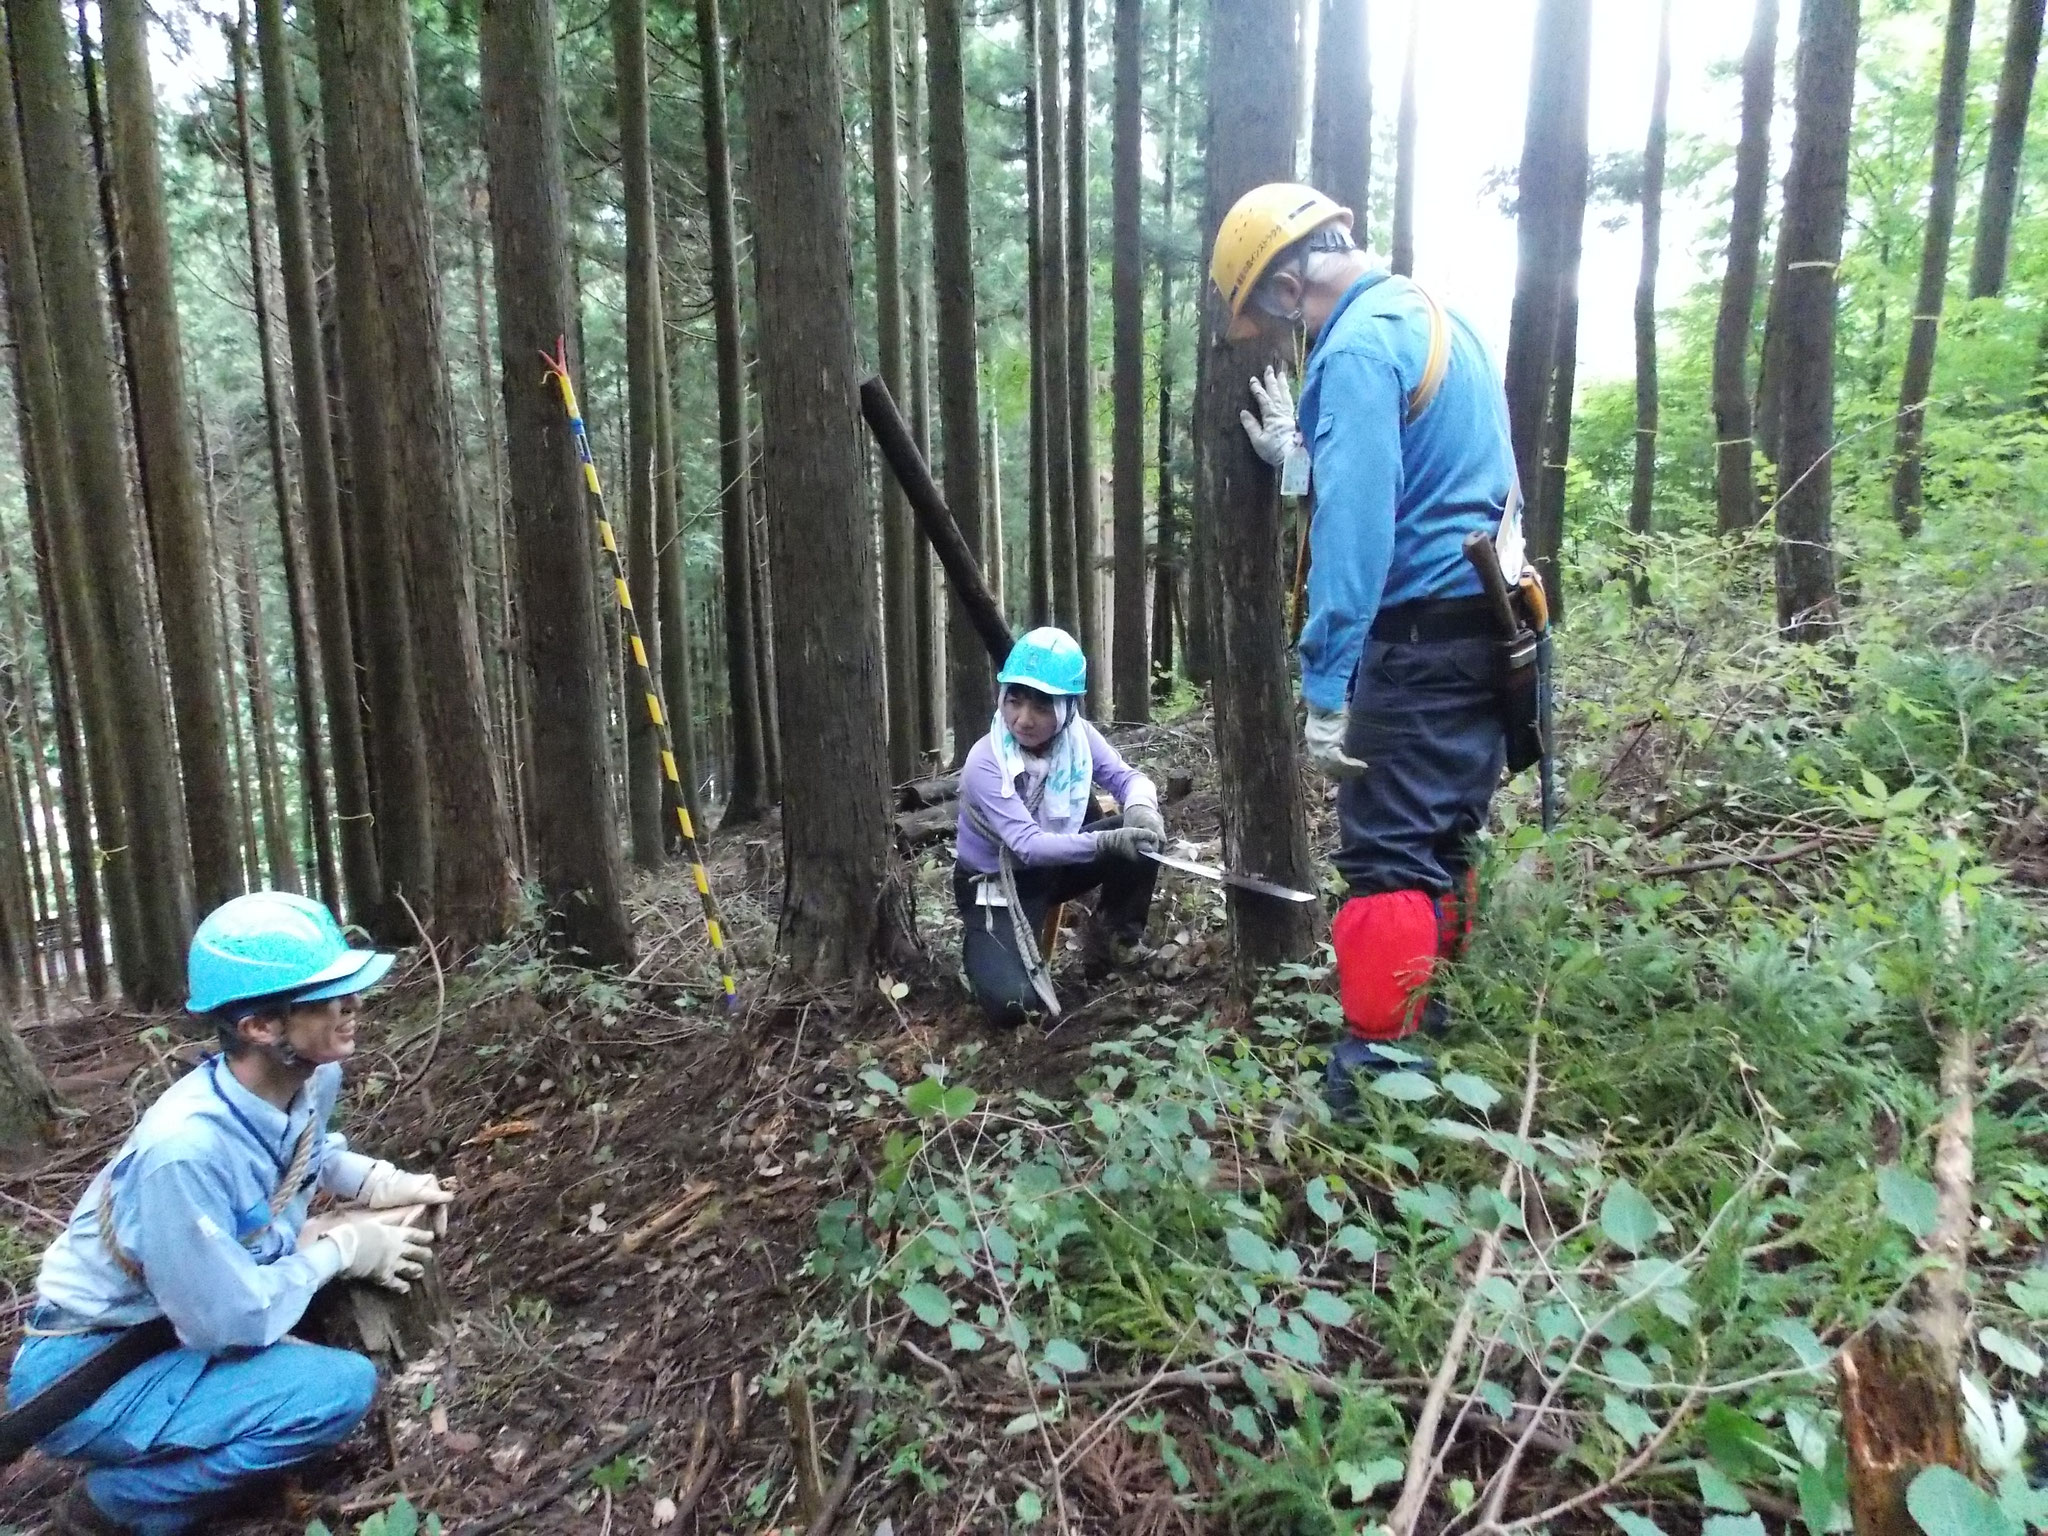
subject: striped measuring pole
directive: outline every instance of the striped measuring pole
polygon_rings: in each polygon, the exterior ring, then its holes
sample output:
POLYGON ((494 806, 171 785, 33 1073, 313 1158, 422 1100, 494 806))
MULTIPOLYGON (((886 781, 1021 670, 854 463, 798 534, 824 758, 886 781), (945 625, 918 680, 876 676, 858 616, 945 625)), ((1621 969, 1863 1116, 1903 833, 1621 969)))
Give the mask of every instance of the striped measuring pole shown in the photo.
POLYGON ((648 717, 658 732, 661 764, 693 880, 702 907, 707 933, 719 967, 721 985, 728 1009, 737 1006, 736 986, 717 903, 713 894, 678 769, 669 722, 646 651, 621 552, 605 507, 603 493, 567 364, 565 339, 558 338, 557 355, 542 353, 549 377, 558 385, 587 487, 594 505, 600 542, 610 561, 614 590, 628 644, 641 678, 648 717))

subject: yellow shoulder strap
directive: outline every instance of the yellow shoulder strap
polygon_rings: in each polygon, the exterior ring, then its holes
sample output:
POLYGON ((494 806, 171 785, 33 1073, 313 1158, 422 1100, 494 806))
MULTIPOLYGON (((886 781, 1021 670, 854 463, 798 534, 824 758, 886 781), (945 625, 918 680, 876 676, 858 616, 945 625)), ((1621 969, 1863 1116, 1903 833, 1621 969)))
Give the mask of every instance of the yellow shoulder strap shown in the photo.
POLYGON ((1429 325, 1429 343, 1423 377, 1409 397, 1407 418, 1411 423, 1427 410, 1437 393, 1448 370, 1450 358, 1450 340, 1448 320, 1441 306, 1429 292, 1418 285, 1417 289, 1428 311, 1429 325))

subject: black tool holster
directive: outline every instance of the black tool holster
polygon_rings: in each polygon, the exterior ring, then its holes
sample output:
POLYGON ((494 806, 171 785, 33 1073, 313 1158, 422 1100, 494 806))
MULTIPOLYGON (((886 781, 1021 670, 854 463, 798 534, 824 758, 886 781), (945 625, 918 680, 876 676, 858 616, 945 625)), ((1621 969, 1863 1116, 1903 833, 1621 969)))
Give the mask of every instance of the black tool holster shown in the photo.
POLYGON ((1507 770, 1512 776, 1538 763, 1544 755, 1541 721, 1542 652, 1548 638, 1530 625, 1523 601, 1517 596, 1514 604, 1520 624, 1515 637, 1496 641, 1498 698, 1503 728, 1506 736, 1507 770))

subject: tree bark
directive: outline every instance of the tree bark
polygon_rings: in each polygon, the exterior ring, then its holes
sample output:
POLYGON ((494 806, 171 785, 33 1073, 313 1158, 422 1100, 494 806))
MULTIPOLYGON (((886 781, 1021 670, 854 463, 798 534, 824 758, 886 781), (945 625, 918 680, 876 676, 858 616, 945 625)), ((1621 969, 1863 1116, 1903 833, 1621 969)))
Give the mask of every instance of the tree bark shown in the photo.
POLYGON ((1417 55, 1421 25, 1421 0, 1411 0, 1396 132, 1396 166, 1391 247, 1391 268, 1397 275, 1412 275, 1414 264, 1415 160, 1419 113, 1417 77, 1417 55))
POLYGON ((1372 118, 1368 0, 1321 0, 1316 50, 1311 139, 1311 183, 1341 205, 1354 210, 1354 238, 1361 247, 1367 244, 1371 158, 1372 118))
POLYGON ((726 665, 734 750, 723 824, 737 825, 758 819, 765 808, 765 750, 754 636, 751 565, 753 559, 748 506, 749 442, 731 159, 718 0, 697 0, 695 9, 706 171, 706 195, 718 397, 722 565, 725 591, 726 665))
POLYGON ((676 758, 683 805, 695 835, 701 836, 702 818, 698 792, 702 781, 697 724, 697 665, 693 655, 688 606, 688 571, 679 509, 680 470, 676 455, 673 412, 673 382, 670 375, 664 301, 656 285, 656 444, 655 505, 659 576, 657 611, 662 634, 660 683, 669 720, 671 748, 676 758))
MULTIPOLYGON (((981 563, 1001 604, 1001 533, 999 505, 993 498, 984 506, 977 316, 963 45, 963 0, 924 0, 927 56, 930 76, 929 134, 933 247, 937 333, 937 379, 945 498, 970 553, 981 563)), ((957 764, 983 732, 994 692, 994 671, 959 597, 948 594, 947 648, 952 757, 957 764)))
POLYGON ((1754 426, 1748 383, 1748 357, 1754 339, 1755 299, 1770 166, 1770 135, 1775 96, 1778 0, 1758 0, 1742 67, 1741 126, 1730 215, 1728 252, 1715 333, 1713 357, 1713 404, 1715 424, 1717 526, 1728 534, 1754 525, 1758 514, 1754 473, 1754 426))
MULTIPOLYGON (((1552 395, 1573 231, 1583 220, 1586 186, 1591 21, 1589 0, 1540 0, 1518 189, 1517 233, 1518 263, 1504 376, 1516 467, 1526 497, 1539 486, 1546 407, 1552 395)), ((1546 523, 1540 501, 1531 507, 1528 530, 1529 551, 1549 590, 1553 614, 1559 610, 1558 558, 1562 526, 1546 523)))
POLYGON ((2004 287, 2012 222, 2047 0, 2011 0, 1999 85, 1993 115, 1972 260, 1970 295, 1973 299, 1996 296, 2004 287))
POLYGON ((1093 358, 1092 285, 1089 148, 1088 0, 1068 0, 1066 136, 1068 213, 1066 254, 1069 391, 1068 417, 1072 440, 1075 590, 1078 619, 1077 637, 1089 662, 1086 708, 1091 717, 1101 715, 1106 658, 1102 644, 1099 570, 1101 521, 1095 459, 1095 374, 1093 358))
POLYGON ((199 499, 187 423, 183 357, 157 143, 157 123, 143 0, 102 0, 110 143, 120 222, 118 234, 126 275, 126 308, 136 386, 135 434, 156 566, 197 906, 205 912, 244 889, 238 872, 221 677, 223 652, 210 598, 212 551, 199 499))
POLYGON ((549 933, 562 953, 595 967, 630 967, 635 946, 620 896, 622 859, 605 779, 602 708, 605 659, 599 648, 591 517, 576 449, 558 394, 533 376, 536 354, 576 331, 568 260, 570 237, 560 127, 563 120, 554 0, 485 0, 479 25, 483 110, 511 509, 515 524, 524 661, 530 678, 534 769, 541 813, 534 816, 535 873, 541 885, 549 933))
MULTIPOLYGON (((1046 382, 1044 294, 1046 290, 1044 247, 1045 226, 1041 112, 1036 84, 1028 83, 1023 93, 1027 200, 1027 322, 1029 333, 1029 480, 1027 518, 1028 617, 1031 628, 1053 623, 1053 571, 1050 502, 1051 497, 1046 382)), ((1024 0, 1027 48, 1034 49, 1038 0, 1024 0)))
POLYGON ((1175 618, 1180 560, 1173 455, 1173 298, 1175 179, 1179 129, 1179 72, 1181 0, 1169 0, 1165 94, 1161 135, 1162 185, 1160 211, 1161 237, 1157 253, 1159 272, 1159 330, 1157 376, 1157 491, 1150 660, 1151 688, 1162 700, 1171 692, 1175 668, 1175 618))
MULTIPOLYGON (((895 397, 906 399, 901 238, 902 218, 893 0, 868 0, 870 144, 873 169, 877 367, 895 397)), ((900 488, 885 473, 881 483, 882 602, 888 722, 888 763, 891 782, 904 782, 917 776, 919 751, 917 636, 910 517, 900 488)))
POLYGON ((504 935, 514 915, 508 823, 490 741, 466 541, 466 517, 458 438, 443 350, 439 278, 424 185, 409 9, 404 0, 346 0, 337 19, 351 100, 346 121, 353 135, 376 303, 372 313, 391 397, 406 404, 405 429, 388 437, 394 483, 406 487, 402 505, 418 663, 431 685, 419 689, 434 814, 434 909, 438 932, 460 949, 493 942, 504 935))
POLYGON ((746 93, 756 215, 763 481, 769 521, 779 716, 804 733, 806 751, 786 761, 784 823, 786 881, 778 944, 791 971, 817 984, 862 977, 898 932, 890 901, 889 832, 885 799, 879 635, 874 610, 875 575, 859 447, 837 8, 833 0, 758 0, 747 55, 746 93))
POLYGON ((1046 495, 1052 624, 1079 634, 1079 609, 1071 416, 1072 388, 1069 353, 1067 250, 1064 127, 1061 109, 1059 0, 1035 0, 1038 91, 1040 202, 1040 331, 1044 378, 1040 400, 1045 420, 1046 495))
MULTIPOLYGON (((1633 478, 1628 527, 1637 540, 1645 539, 1650 531, 1655 482, 1659 419, 1659 403, 1656 315, 1656 290, 1661 238, 1662 202, 1666 163, 1668 106, 1671 79, 1670 46, 1671 0, 1661 0, 1650 122, 1645 147, 1641 200, 1642 222, 1642 255, 1634 309, 1636 376, 1636 417, 1633 478)), ((1632 555, 1631 599, 1636 606, 1646 605, 1650 596, 1642 543, 1636 543, 1632 555)))
MULTIPOLYGON (((42 815, 41 844, 48 852, 48 873, 58 927, 56 951, 67 974, 77 972, 74 951, 79 935, 62 852, 67 840, 59 826, 59 812, 50 791, 40 717, 40 700, 32 663, 23 602, 11 561, 0 550, 0 583, 5 585, 8 631, 15 655, 21 659, 21 686, 31 791, 26 803, 31 809, 39 801, 42 815)), ((46 606, 42 641, 53 698, 53 726, 60 732, 60 776, 77 771, 61 739, 68 726, 69 704, 59 696, 59 643, 50 616, 55 610, 46 606)), ((17 345, 14 373, 20 446, 25 473, 32 460, 33 433, 28 424, 21 385, 23 376, 17 345)), ((46 582, 41 555, 40 511, 31 493, 28 511, 34 550, 34 577, 40 590, 46 582)), ((24 473, 25 491, 32 486, 33 474, 24 473)), ((98 987, 105 988, 102 960, 98 987)), ((95 932, 92 944, 97 951, 98 936, 95 932)))
POLYGON ((1859 26, 1859 0, 1803 0, 1792 156, 1786 179, 1785 216, 1781 240, 1786 265, 1781 281, 1783 446, 1776 517, 1777 618, 1782 635, 1810 643, 1834 636, 1840 625, 1831 532, 1835 299, 1847 201, 1847 172, 1859 26))
POLYGON ((1115 718, 1121 721, 1146 722, 1150 706, 1145 539, 1142 195, 1143 191, 1142 0, 1114 0, 1114 96, 1112 309, 1113 313, 1113 451, 1114 599, 1112 671, 1115 718))
POLYGON ((245 678, 249 699, 257 796, 261 819, 263 852, 272 888, 292 892, 300 890, 276 756, 277 728, 274 690, 268 659, 258 574, 249 527, 238 516, 235 558, 245 678))
POLYGON ((1953 229, 1975 0, 1950 0, 1936 105, 1928 208, 1924 224, 1920 270, 1895 432, 1892 512, 1901 534, 1910 537, 1920 531, 1923 495, 1923 443, 1927 398, 1932 378, 1947 284, 1949 251, 1953 229))
POLYGON ((106 856, 118 962, 130 1001, 141 1007, 169 1006, 183 1000, 187 904, 178 839, 177 772, 141 593, 147 579, 131 514, 102 305, 90 243, 93 216, 77 136, 77 104, 68 70, 64 25, 55 0, 9 0, 7 7, 17 67, 28 201, 50 329, 61 350, 56 367, 64 405, 63 434, 39 460, 67 459, 76 478, 75 516, 53 519, 61 562, 73 572, 89 752, 104 773, 95 790, 100 852, 106 856))
MULTIPOLYGON (((1230 573, 1217 592, 1219 656, 1214 682, 1214 714, 1221 784, 1224 860, 1229 866, 1297 886, 1309 883, 1311 867, 1296 759, 1294 709, 1285 656, 1285 583, 1282 568, 1277 478, 1253 452, 1238 424, 1245 378, 1288 361, 1282 341, 1220 342, 1199 389, 1198 439, 1208 463, 1202 514, 1213 530, 1218 569, 1230 573)), ((1217 0, 1209 40, 1209 119, 1205 226, 1211 228, 1240 195, 1259 183, 1292 179, 1296 118, 1292 77, 1291 0, 1217 0)), ((1259 968, 1307 954, 1314 940, 1309 908, 1253 897, 1232 889, 1229 902, 1237 990, 1249 996, 1259 968)), ((1220 302, 1212 289, 1204 297, 1214 335, 1221 337, 1220 302)))
MULTIPOLYGON (((920 0, 904 0, 898 14, 904 63, 903 126, 900 135, 905 162, 904 239, 905 345, 911 423, 921 452, 930 460, 934 455, 931 362, 931 255, 928 232, 920 0)), ((913 535, 909 542, 916 644, 919 747, 921 759, 936 759, 943 752, 946 715, 945 635, 940 617, 941 584, 925 541, 913 535)))

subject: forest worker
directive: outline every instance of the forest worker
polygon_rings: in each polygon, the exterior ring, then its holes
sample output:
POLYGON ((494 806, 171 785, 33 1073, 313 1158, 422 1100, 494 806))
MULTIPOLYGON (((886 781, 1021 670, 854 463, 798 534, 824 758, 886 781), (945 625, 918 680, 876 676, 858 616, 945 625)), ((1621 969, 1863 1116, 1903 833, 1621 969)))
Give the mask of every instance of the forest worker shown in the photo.
POLYGON ((439 1181, 354 1152, 327 1127, 357 1035, 357 997, 389 971, 392 955, 350 947, 328 909, 301 896, 264 892, 230 899, 201 922, 188 951, 189 1009, 213 1020, 223 1048, 176 1082, 152 1105, 94 1181, 41 1261, 36 1300, 7 1386, 14 1410, 47 1391, 83 1399, 39 1444, 47 1454, 91 1465, 58 1509, 55 1531, 171 1536, 221 1509, 237 1485, 287 1468, 340 1441, 368 1411, 376 1376, 365 1356, 285 1338, 322 1285, 346 1275, 402 1291, 420 1271, 432 1233, 383 1222, 372 1211, 451 1199, 439 1181), (309 1202, 319 1189, 362 1205, 301 1247, 309 1202), (160 1350, 97 1391, 86 1382, 101 1351, 149 1349, 160 1350))
POLYGON ((1483 826, 1506 759, 1496 671, 1497 623, 1461 546, 1471 531, 1496 532, 1516 481, 1503 389, 1487 347, 1463 317, 1447 314, 1412 281, 1377 268, 1351 238, 1352 213, 1307 185, 1265 184, 1242 196, 1218 226, 1211 275, 1229 313, 1232 340, 1304 335, 1310 342, 1297 420, 1285 381, 1271 370, 1250 384, 1259 415, 1240 413, 1258 455, 1283 472, 1283 490, 1300 495, 1312 473, 1314 500, 1307 620, 1299 642, 1309 759, 1339 784, 1340 847, 1333 862, 1348 886, 1332 934, 1347 1032, 1329 1061, 1326 1098, 1342 1113, 1355 1103, 1355 1074, 1391 1065, 1381 1045, 1442 1024, 1442 1006, 1427 995, 1436 964, 1461 950, 1476 905, 1475 835, 1483 826))
POLYGON ((1157 791, 1079 712, 1086 685, 1086 656, 1065 631, 1042 626, 1017 640, 998 676, 999 703, 989 733, 970 749, 961 772, 954 895, 963 923, 963 966, 970 990, 992 1023, 1014 1027, 1030 1016, 1059 1013, 1039 938, 1049 913, 1060 904, 1100 888, 1090 946, 1097 963, 1128 963, 1140 950, 1159 866, 1143 855, 1165 845, 1157 791), (1098 786, 1119 803, 1118 815, 1097 816, 1092 795, 1098 786))

